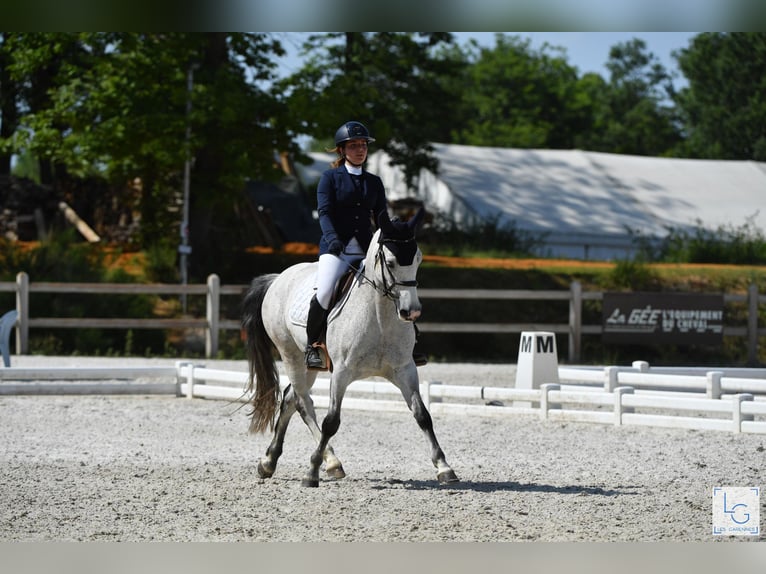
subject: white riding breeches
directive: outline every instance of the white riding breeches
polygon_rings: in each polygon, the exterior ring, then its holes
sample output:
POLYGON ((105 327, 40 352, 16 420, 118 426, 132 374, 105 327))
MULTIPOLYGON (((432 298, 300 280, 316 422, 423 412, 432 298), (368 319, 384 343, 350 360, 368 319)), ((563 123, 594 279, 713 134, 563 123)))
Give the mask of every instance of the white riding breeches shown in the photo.
POLYGON ((360 246, 356 238, 352 238, 340 256, 327 253, 320 256, 318 262, 318 268, 316 280, 316 296, 319 303, 326 311, 329 307, 330 301, 338 279, 352 266, 357 269, 360 262, 364 259, 365 255, 360 246))

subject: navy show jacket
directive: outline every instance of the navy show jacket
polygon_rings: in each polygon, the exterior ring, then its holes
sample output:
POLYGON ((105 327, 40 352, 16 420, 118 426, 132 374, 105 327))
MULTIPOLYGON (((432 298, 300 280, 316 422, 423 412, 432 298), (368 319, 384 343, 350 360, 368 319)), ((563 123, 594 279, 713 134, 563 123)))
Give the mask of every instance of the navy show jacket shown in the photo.
POLYGON ((339 238, 345 246, 355 236, 365 253, 368 248, 373 234, 372 222, 377 226, 377 217, 380 212, 387 209, 385 191, 382 181, 378 176, 363 170, 362 175, 362 183, 358 190, 350 174, 343 165, 337 168, 328 169, 321 176, 317 189, 317 200, 319 221, 322 232, 319 244, 319 255, 327 253, 330 243, 339 238))

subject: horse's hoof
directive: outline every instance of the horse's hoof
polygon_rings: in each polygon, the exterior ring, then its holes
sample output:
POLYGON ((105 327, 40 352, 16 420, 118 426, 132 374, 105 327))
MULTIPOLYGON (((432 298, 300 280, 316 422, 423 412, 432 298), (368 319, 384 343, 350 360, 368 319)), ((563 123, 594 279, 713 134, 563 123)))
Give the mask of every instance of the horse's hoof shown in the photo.
POLYGON ((272 477, 274 470, 269 470, 263 465, 262 461, 259 460, 257 467, 257 472, 260 478, 264 479, 272 477))
POLYGON ((325 472, 328 477, 336 479, 341 479, 345 478, 346 474, 342 466, 337 466, 332 468, 327 468, 325 472))
POLYGON ((459 480, 454 471, 450 469, 451 470, 441 472, 436 476, 440 484, 445 484, 459 482, 459 480))
POLYGON ((304 478, 302 481, 301 485, 304 487, 308 487, 315 488, 319 486, 319 479, 304 478))

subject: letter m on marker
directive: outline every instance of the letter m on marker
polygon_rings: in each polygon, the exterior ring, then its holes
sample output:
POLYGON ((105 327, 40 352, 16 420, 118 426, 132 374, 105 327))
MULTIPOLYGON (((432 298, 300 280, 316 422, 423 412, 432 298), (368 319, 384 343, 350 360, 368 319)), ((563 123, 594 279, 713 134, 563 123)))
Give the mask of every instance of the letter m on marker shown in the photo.
POLYGON ((554 343, 553 336, 548 336, 544 337, 537 337, 537 353, 552 353, 554 348, 554 343))
POLYGON ((532 343, 533 337, 529 336, 524 336, 522 337, 521 346, 521 352, 528 353, 532 351, 532 343))

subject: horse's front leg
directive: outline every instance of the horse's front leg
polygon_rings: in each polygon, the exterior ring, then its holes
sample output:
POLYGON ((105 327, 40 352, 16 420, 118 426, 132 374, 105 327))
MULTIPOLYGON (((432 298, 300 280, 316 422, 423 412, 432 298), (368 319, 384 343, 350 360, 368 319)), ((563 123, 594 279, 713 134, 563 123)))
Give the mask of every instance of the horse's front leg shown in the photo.
POLYGON ((440 484, 446 484, 460 481, 446 460, 446 457, 436 437, 431 416, 422 399, 419 388, 419 380, 414 362, 402 372, 395 375, 392 381, 400 390, 419 427, 427 437, 431 447, 431 460, 437 470, 437 478, 440 484))
POLYGON ((330 440, 338 431, 340 424, 340 418, 341 404, 347 387, 351 380, 345 373, 336 370, 333 374, 331 380, 328 412, 323 420, 317 447, 310 459, 310 466, 308 472, 302 481, 302 486, 313 487, 318 487, 319 481, 319 470, 324 457, 330 448, 328 444, 330 440))

